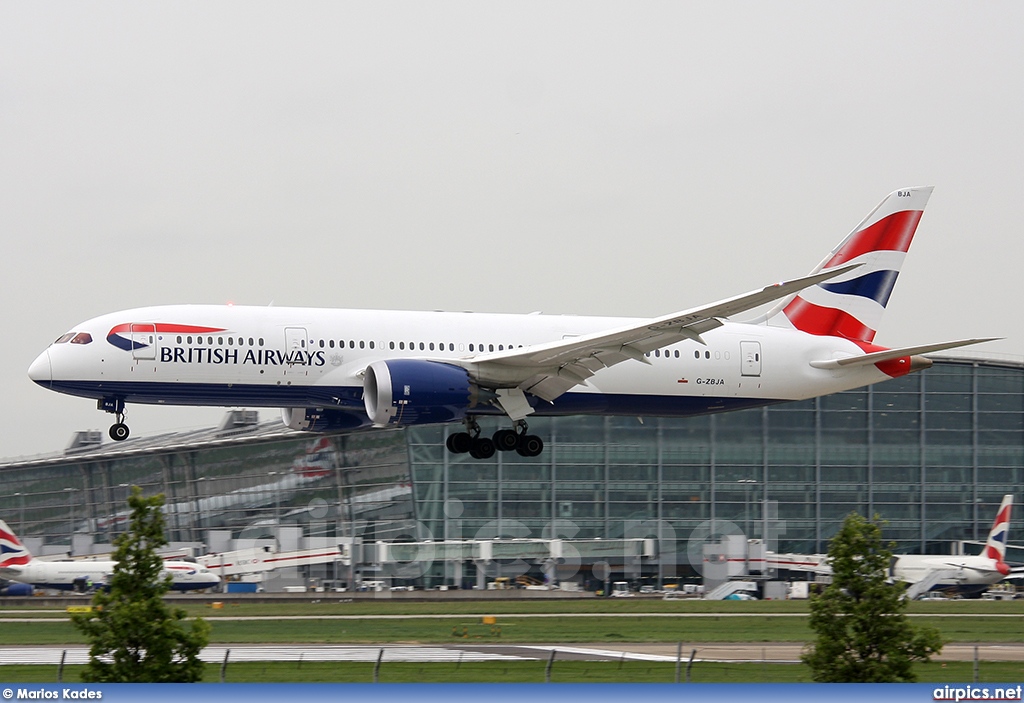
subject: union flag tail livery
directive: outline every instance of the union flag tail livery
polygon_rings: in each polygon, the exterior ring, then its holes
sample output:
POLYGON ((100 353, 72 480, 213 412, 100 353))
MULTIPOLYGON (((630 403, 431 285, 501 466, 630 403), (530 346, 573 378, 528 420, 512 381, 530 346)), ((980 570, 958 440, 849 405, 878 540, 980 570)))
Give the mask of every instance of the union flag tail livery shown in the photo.
POLYGON ((858 267, 846 273, 803 290, 782 307, 781 313, 772 319, 771 324, 790 325, 794 328, 811 334, 840 337, 865 344, 872 343, 933 187, 921 187, 895 191, 882 201, 812 273, 830 271, 853 264, 858 267))
MULTIPOLYGON (((876 331, 932 188, 906 188, 892 193, 808 276, 777 283, 723 300, 653 318, 192 305, 166 305, 109 313, 78 324, 43 351, 28 369, 30 378, 45 389, 95 400, 100 409, 117 416, 109 436, 119 442, 129 437, 125 408, 131 403, 280 408, 284 424, 294 430, 321 432, 460 422, 465 430, 447 434, 447 450, 486 460, 501 450, 529 458, 543 452, 542 438, 528 432, 527 417, 581 415, 682 417, 730 411, 816 397, 872 384, 931 366, 923 354, 985 341, 973 339, 890 349, 874 344, 876 331), (485 437, 477 418, 498 417, 509 424, 485 437), (731 318, 774 303, 777 309, 755 320, 742 322, 731 318)), ((312 477, 334 469, 320 467, 305 473, 312 477)))
POLYGON ((0 569, 16 566, 23 566, 28 564, 32 559, 31 555, 14 533, 3 520, 0 520, 0 569))
MULTIPOLYGON (((1006 567, 1004 562, 1008 537, 1008 532, 1012 509, 1013 495, 1007 494, 1003 498, 987 540, 985 548, 982 555, 995 561, 1001 566, 1006 567)), ((1009 568, 1005 569, 1004 573, 1009 573, 1009 568)))

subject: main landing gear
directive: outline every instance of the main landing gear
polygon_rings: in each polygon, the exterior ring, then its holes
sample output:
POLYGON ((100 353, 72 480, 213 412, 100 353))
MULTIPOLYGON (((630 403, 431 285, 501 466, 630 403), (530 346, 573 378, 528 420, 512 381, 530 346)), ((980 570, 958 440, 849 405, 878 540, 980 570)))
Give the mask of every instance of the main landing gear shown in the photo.
POLYGON ((125 404, 122 398, 104 398, 99 400, 97 405, 98 409, 115 415, 116 421, 109 429, 108 433, 111 439, 117 442, 124 441, 129 437, 130 431, 128 426, 124 423, 125 415, 125 404))
POLYGON ((450 434, 446 442, 447 449, 453 453, 469 453, 474 459, 487 459, 492 457, 496 451, 514 451, 524 457, 536 457, 542 453, 544 445, 539 436, 527 434, 528 427, 524 421, 520 420, 515 423, 515 429, 499 429, 490 438, 481 435, 481 429, 474 418, 468 416, 464 421, 467 431, 450 434))

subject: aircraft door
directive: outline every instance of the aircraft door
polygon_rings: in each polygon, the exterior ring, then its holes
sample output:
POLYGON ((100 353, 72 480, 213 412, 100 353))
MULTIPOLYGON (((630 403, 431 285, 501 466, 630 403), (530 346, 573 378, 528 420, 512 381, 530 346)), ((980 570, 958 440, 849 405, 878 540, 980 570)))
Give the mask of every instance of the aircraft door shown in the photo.
POLYGON ((308 337, 306 328, 293 327, 289 327, 285 329, 285 350, 286 356, 285 369, 286 373, 291 372, 306 371, 306 355, 308 343, 308 337))
POLYGON ((755 341, 740 341, 741 371, 741 375, 748 377, 759 377, 761 373, 761 350, 760 343, 755 341))
POLYGON ((136 324, 134 323, 130 325, 129 337, 132 343, 132 348, 133 358, 140 360, 155 360, 157 343, 154 324, 136 324))

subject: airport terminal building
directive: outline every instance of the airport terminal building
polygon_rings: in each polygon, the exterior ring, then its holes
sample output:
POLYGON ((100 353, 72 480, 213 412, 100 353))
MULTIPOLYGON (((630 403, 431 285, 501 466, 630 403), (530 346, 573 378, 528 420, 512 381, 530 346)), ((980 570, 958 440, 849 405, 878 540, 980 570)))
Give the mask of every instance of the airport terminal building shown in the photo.
MULTIPOLYGON (((486 461, 445 451, 445 436, 461 427, 430 426, 326 435, 296 433, 251 411, 230 411, 219 428, 108 443, 100 432, 81 432, 62 454, 0 463, 0 515, 36 554, 108 552, 111 539, 124 528, 129 486, 165 494, 168 537, 173 544, 219 552, 272 540, 281 550, 345 543, 351 563, 321 565, 302 576, 347 583, 381 577, 421 586, 477 586, 499 574, 527 574, 538 580, 574 580, 584 589, 618 578, 660 583, 694 575, 708 551, 702 547, 725 533, 763 539, 777 552, 822 553, 847 513, 878 514, 887 521, 884 532, 899 552, 946 553, 958 542, 984 540, 1002 496, 1024 487, 1024 363, 946 358, 925 371, 864 388, 807 401, 687 419, 571 417, 532 420, 529 427, 545 442, 545 453, 533 459, 502 451, 486 461)), ((1019 519, 1012 524, 1010 542, 1020 542, 1019 519)), ((481 419, 485 433, 497 428, 496 420, 481 419)))

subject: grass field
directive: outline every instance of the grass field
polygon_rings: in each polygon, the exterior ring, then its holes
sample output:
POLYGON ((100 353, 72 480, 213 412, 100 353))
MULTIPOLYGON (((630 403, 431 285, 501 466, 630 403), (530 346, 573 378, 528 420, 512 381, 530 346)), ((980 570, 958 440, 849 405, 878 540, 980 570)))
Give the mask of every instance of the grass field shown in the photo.
MULTIPOLYGON (((807 602, 795 601, 759 602, 670 602, 635 599, 578 601, 413 603, 384 599, 365 602, 296 602, 261 604, 226 602, 218 609, 196 603, 185 606, 191 616, 206 617, 212 624, 211 644, 277 643, 400 644, 530 643, 535 644, 624 643, 805 642, 812 637, 806 623, 807 602), (495 615, 498 629, 481 623, 480 615, 495 615)), ((1024 642, 1024 602, 962 602, 950 603, 915 603, 909 608, 916 622, 937 627, 947 642, 1024 642)), ((381 682, 543 682, 546 662, 383 663, 380 674, 381 682)), ((264 664, 231 663, 225 680, 237 682, 372 682, 373 663, 273 662, 264 664)), ((673 682, 675 664, 624 661, 620 663, 565 661, 555 663, 551 679, 556 682, 610 681, 625 682, 673 682)), ((52 608, 40 613, 20 613, 10 607, 0 607, 0 617, 35 618, 31 622, 1 622, 4 643, 31 645, 84 644, 84 639, 72 628, 63 609, 52 608)), ((698 662, 691 673, 693 682, 808 682, 810 673, 800 664, 722 664, 698 662)), ((919 672, 923 682, 972 681, 972 662, 921 665, 919 672)), ((0 677, 9 681, 56 682, 56 666, 0 666, 0 677)), ((1014 681, 1020 677, 1020 663, 982 663, 980 681, 1014 681)), ((220 681, 220 665, 208 665, 205 681, 220 681)), ((77 681, 80 667, 65 667, 64 682, 77 681)))
MULTIPOLYGON (((364 602, 321 602, 224 605, 220 610, 196 603, 185 608, 191 616, 207 617, 212 626, 211 643, 420 643, 441 644, 470 639, 513 643, 730 642, 806 642, 812 637, 806 621, 807 603, 799 601, 751 602, 722 602, 607 599, 563 602, 405 603, 383 600, 364 602), (481 614, 495 615, 501 633, 481 624, 481 614)), ((936 627, 948 642, 1024 642, 1024 603, 962 601, 954 603, 920 603, 910 606, 914 621, 936 627)), ((64 611, 51 608, 44 613, 24 613, 35 622, 6 622, 2 624, 5 640, 31 645, 80 644, 85 641, 71 626, 64 611)), ((0 607, 0 616, 24 616, 0 607)))

